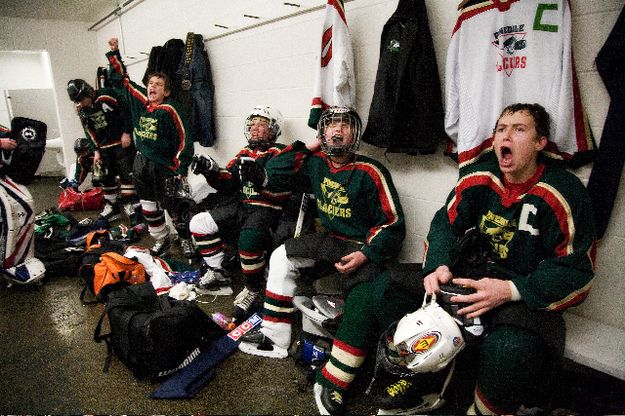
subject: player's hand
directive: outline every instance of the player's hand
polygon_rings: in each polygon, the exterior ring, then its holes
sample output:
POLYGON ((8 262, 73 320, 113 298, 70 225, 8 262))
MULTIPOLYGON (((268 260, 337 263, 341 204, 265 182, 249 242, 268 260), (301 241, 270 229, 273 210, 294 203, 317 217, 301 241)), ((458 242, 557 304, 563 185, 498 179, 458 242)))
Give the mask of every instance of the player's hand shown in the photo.
POLYGON ((16 141, 14 139, 8 138, 3 138, 1 139, 0 140, 0 149, 5 150, 14 150, 17 145, 16 141))
POLYGON ((257 191, 264 188, 267 185, 268 181, 266 170, 253 159, 249 157, 241 157, 237 159, 237 163, 239 167, 240 180, 243 182, 247 182, 248 181, 252 183, 257 191))
POLYGON ((132 139, 129 133, 124 132, 121 137, 121 144, 123 148, 128 148, 132 143, 132 139))
POLYGON ((439 267, 424 278, 424 286, 427 294, 438 293, 440 290, 440 284, 446 284, 452 280, 453 276, 447 265, 439 266, 439 267))
POLYGON ((100 164, 101 162, 101 156, 100 152, 96 150, 94 153, 94 157, 93 161, 94 165, 96 164, 100 164))
POLYGON ((118 38, 114 37, 110 39, 109 38, 108 44, 110 48, 111 51, 115 51, 118 50, 118 38))
POLYGON ((468 305, 458 311, 458 315, 465 315, 469 318, 477 317, 498 306, 512 299, 512 293, 509 282, 504 280, 492 278, 482 278, 478 280, 463 278, 457 278, 452 281, 453 284, 465 287, 473 288, 477 291, 471 294, 455 296, 450 299, 455 303, 467 303, 468 305))
POLYGON ((321 148, 321 141, 316 136, 316 138, 309 142, 305 145, 308 150, 312 152, 315 152, 320 150, 321 148))
POLYGON ((210 175, 219 171, 219 166, 215 160, 211 156, 197 154, 192 157, 191 168, 192 173, 198 175, 196 174, 210 175))
POLYGON ((335 263, 335 267, 339 272, 343 274, 347 274, 355 272, 364 264, 369 260, 362 251, 356 251, 342 257, 340 262, 335 263))

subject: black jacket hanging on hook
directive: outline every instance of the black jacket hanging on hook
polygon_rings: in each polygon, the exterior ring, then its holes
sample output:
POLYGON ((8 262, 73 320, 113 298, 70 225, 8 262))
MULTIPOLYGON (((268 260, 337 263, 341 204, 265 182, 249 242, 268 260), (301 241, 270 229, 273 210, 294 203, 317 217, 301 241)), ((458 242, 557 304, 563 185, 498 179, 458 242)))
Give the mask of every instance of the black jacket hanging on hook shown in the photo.
POLYGON ((443 123, 444 115, 441 94, 441 88, 433 44, 429 27, 426 7, 423 0, 400 0, 397 9, 387 22, 382 32, 379 64, 367 126, 362 139, 369 144, 384 148, 389 152, 416 154, 430 154, 435 152, 438 145, 445 136, 443 123))
POLYGON ((623 122, 625 116, 625 7, 621 12, 616 24, 598 55, 596 59, 596 66, 610 96, 610 103, 603 130, 599 147, 588 182, 588 190, 592 201, 598 239, 602 238, 607 228, 618 189, 625 159, 625 126, 623 122))
POLYGON ((146 87, 150 76, 153 72, 161 72, 166 74, 172 82, 172 97, 177 99, 177 95, 179 90, 179 86, 175 84, 174 80, 176 71, 180 64, 185 47, 184 41, 173 38, 175 39, 170 39, 162 46, 155 46, 151 49, 146 70, 142 82, 146 87))

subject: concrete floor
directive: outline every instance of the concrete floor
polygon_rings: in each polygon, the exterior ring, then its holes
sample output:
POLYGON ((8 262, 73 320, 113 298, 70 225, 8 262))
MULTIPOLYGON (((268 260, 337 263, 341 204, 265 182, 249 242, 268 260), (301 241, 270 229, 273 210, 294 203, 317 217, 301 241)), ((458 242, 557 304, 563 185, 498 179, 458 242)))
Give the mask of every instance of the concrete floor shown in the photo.
MULTIPOLYGON (((216 375, 192 400, 155 400, 148 398, 157 385, 138 381, 115 357, 108 373, 101 372, 107 348, 92 341, 94 328, 103 309, 103 305, 83 306, 79 300, 80 284, 74 275, 44 280, 44 285, 31 287, 15 286, 8 288, 4 282, 0 283, 0 413, 10 414, 313 414, 317 412, 311 388, 306 385, 304 375, 291 358, 280 360, 249 356, 237 351, 218 367, 216 375)), ((558 408, 565 409, 562 414, 625 414, 625 383, 568 362, 555 400, 558 408)), ((56 205, 58 191, 56 178, 39 178, 29 188, 35 199, 36 212, 56 205)), ((354 386, 348 409, 351 414, 375 414, 370 398, 362 393, 367 384, 367 378, 362 377, 354 386)), ((208 303, 199 305, 206 313, 220 311, 232 314, 232 296, 207 297, 208 303)), ((470 385, 457 384, 447 399, 467 398, 471 392, 470 385)), ((438 413, 457 414, 467 407, 461 403, 450 403, 438 413)), ((235 274, 233 288, 236 295, 243 284, 240 274, 235 274)), ((78 218, 95 213, 79 213, 78 218)))

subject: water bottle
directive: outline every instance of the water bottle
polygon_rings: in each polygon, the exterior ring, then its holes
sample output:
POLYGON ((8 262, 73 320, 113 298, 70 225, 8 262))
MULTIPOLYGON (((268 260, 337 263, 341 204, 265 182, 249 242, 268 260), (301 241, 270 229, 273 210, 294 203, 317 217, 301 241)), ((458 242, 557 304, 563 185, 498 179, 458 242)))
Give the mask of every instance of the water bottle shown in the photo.
POLYGON ((212 314, 211 315, 211 319, 219 326, 223 329, 227 331, 229 331, 233 330, 236 326, 235 321, 234 323, 234 318, 230 318, 228 317, 224 314, 220 312, 216 312, 212 314))

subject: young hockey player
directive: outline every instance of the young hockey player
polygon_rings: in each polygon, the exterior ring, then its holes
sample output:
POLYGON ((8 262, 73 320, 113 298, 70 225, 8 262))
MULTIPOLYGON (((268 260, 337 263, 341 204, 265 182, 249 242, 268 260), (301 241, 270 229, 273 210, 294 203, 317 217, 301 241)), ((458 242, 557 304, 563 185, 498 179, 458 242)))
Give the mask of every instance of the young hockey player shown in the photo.
POLYGON ((93 153, 94 186, 102 186, 106 203, 100 215, 110 221, 121 218, 120 202, 126 214, 134 226, 140 221, 138 200, 136 196, 132 178, 132 169, 136 151, 130 137, 131 125, 128 112, 120 95, 115 89, 101 88, 96 91, 88 83, 81 79, 69 80, 67 87, 68 96, 75 104, 76 111, 79 116, 85 132, 89 140, 89 145, 93 153), (119 175, 119 185, 117 180, 119 175))
POLYGON ((174 176, 185 177, 192 157, 193 145, 187 117, 182 111, 179 103, 169 97, 171 93, 170 79, 163 73, 155 73, 149 77, 147 89, 140 86, 129 79, 119 51, 117 38, 110 38, 109 43, 110 51, 107 55, 111 68, 110 77, 123 77, 121 93, 130 109, 134 141, 137 151, 133 168, 133 178, 143 215, 148 225, 148 231, 155 241, 151 250, 153 255, 161 255, 170 249, 171 243, 170 228, 165 222, 165 213, 162 207, 165 188, 165 180, 174 176))
POLYGON ((405 235, 404 217, 398 196, 390 175, 385 167, 373 159, 356 154, 361 134, 361 122, 357 113, 349 108, 332 107, 324 111, 318 124, 317 136, 319 140, 308 149, 299 140, 269 162, 264 170, 251 164, 244 164, 244 175, 259 184, 265 183, 270 190, 292 187, 295 179, 305 179, 311 186, 315 197, 319 219, 326 231, 289 239, 271 254, 261 328, 243 336, 240 349, 250 354, 273 357, 286 357, 291 338, 294 308, 293 301, 299 269, 321 263, 328 265, 328 272, 340 272, 342 285, 347 294, 343 317, 335 337, 329 361, 318 374, 315 395, 320 412, 341 413, 344 409, 343 395, 351 383, 369 351, 376 347, 379 334, 390 323, 415 307, 415 301, 407 298, 403 299, 394 291, 389 291, 389 274, 384 272, 386 263, 395 259, 398 254, 405 235))
MULTIPOLYGON (((513 104, 503 110, 494 128, 492 152, 485 160, 460 172, 460 177, 445 204, 435 215, 427 238, 423 265, 425 290, 430 293, 440 291, 440 285, 449 283, 474 289, 476 293, 452 297, 451 302, 467 304, 457 312, 469 318, 481 317, 492 322, 481 347, 474 401, 467 414, 513 414, 522 412, 547 413, 551 395, 564 348, 565 330, 562 311, 581 303, 588 295, 594 274, 595 232, 591 204, 586 189, 577 177, 563 169, 546 164, 540 153, 548 142, 550 120, 548 112, 539 104, 513 104), (451 275, 452 254, 450 249, 460 236, 475 227, 490 244, 497 273, 506 277, 485 276, 476 280, 451 275)), ((414 392, 409 388, 396 395, 398 401, 414 392)))
POLYGON ((222 195, 217 203, 206 212, 199 213, 192 218, 189 226, 194 242, 202 257, 206 270, 200 282, 200 288, 207 289, 221 285, 228 285, 230 281, 222 267, 224 256, 222 233, 238 233, 238 249, 241 266, 245 279, 245 288, 234 298, 235 318, 239 321, 245 319, 258 299, 261 291, 264 287, 264 274, 266 267, 266 258, 272 247, 271 230, 277 226, 284 206, 289 198, 290 192, 281 192, 277 193, 261 192, 251 181, 241 180, 239 172, 240 159, 245 158, 253 160, 262 167, 286 146, 276 142, 282 131, 283 117, 279 110, 268 106, 256 106, 251 111, 244 124, 244 134, 248 142, 224 168, 220 168, 213 160, 199 156, 194 157, 193 169, 194 173, 202 173, 206 178, 208 183, 222 195))
POLYGON ((76 190, 81 186, 90 172, 92 172, 94 156, 94 152, 91 147, 88 139, 84 138, 77 138, 74 143, 74 150, 76 154, 76 161, 74 167, 74 173, 72 179, 64 178, 59 184, 63 189, 70 187, 76 190))

